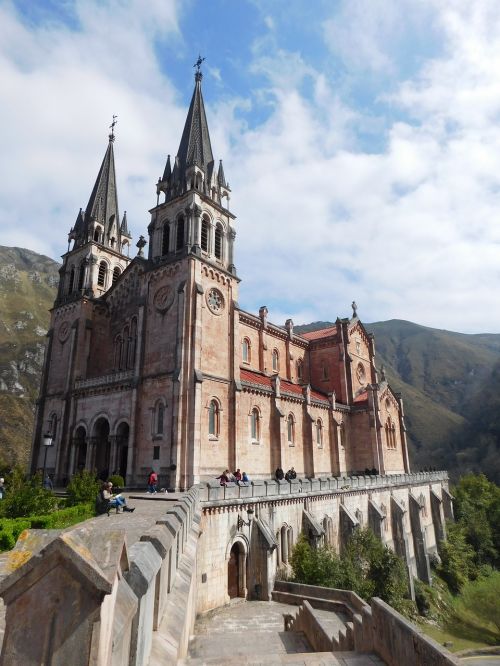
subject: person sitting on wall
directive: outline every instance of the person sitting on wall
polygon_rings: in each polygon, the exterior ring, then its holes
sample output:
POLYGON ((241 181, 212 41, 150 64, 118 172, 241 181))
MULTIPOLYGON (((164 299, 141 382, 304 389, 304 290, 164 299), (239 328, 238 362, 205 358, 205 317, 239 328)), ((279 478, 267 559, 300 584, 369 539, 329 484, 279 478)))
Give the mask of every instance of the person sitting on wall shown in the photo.
POLYGON ((121 494, 115 495, 112 494, 112 490, 113 484, 110 481, 104 482, 102 488, 100 492, 100 498, 103 504, 108 503, 108 507, 117 509, 116 510, 116 513, 120 513, 120 508, 125 512, 133 512, 135 509, 135 507, 132 508, 127 506, 125 496, 124 498, 121 494))
POLYGON ((294 469, 294 467, 291 467, 290 470, 288 470, 285 476, 285 479, 288 481, 295 479, 296 479, 296 472, 294 469))
POLYGON ((156 493, 157 491, 158 476, 156 472, 152 469, 151 471, 148 478, 148 493, 156 493))
POLYGON ((241 481, 242 480, 244 482, 249 482, 250 480, 246 472, 243 472, 241 481))
POLYGON ((229 471, 227 468, 220 476, 216 477, 220 482, 220 486, 225 486, 230 482, 229 471))
POLYGON ((276 480, 283 480, 284 478, 284 472, 282 468, 280 467, 278 467, 275 472, 275 476, 276 480))
POLYGON ((235 479, 235 482, 238 482, 242 480, 242 475, 240 469, 241 468, 237 468, 233 475, 235 479))

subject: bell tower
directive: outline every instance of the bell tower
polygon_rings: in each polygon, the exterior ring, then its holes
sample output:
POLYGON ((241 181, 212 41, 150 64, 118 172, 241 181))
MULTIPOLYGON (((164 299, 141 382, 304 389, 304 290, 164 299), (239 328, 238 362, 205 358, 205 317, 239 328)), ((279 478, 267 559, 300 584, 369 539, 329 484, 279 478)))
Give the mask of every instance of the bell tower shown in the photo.
POLYGON ((129 250, 131 238, 128 228, 126 211, 120 223, 118 206, 113 145, 115 140, 114 129, 117 120, 114 115, 109 136, 109 142, 88 203, 84 211, 80 208, 76 221, 68 235, 68 250, 63 256, 63 265, 60 270, 61 277, 56 305, 84 296, 91 297, 99 297, 112 286, 129 263, 129 250))
POLYGON ((229 210, 230 188, 225 176, 222 161, 216 166, 213 155, 201 87, 202 77, 200 58, 196 65, 195 86, 178 151, 173 164, 169 154, 163 174, 157 182, 157 204, 151 211, 152 218, 149 227, 149 258, 158 263, 177 259, 187 254, 196 255, 220 269, 236 275, 233 254, 234 241, 236 235, 233 225, 235 217, 229 210))

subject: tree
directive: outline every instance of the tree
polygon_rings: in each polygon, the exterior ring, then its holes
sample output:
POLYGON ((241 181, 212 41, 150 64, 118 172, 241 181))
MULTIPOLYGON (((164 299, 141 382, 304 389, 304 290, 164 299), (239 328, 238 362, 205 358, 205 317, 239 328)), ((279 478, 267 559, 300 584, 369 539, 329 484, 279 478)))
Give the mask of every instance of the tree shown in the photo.
POLYGON ((459 593, 462 588, 470 578, 475 576, 477 569, 475 565, 475 555, 473 547, 467 542, 466 535, 466 529, 462 523, 448 523, 448 539, 440 543, 440 552, 441 562, 437 569, 440 575, 447 583, 451 591, 455 594, 459 593))

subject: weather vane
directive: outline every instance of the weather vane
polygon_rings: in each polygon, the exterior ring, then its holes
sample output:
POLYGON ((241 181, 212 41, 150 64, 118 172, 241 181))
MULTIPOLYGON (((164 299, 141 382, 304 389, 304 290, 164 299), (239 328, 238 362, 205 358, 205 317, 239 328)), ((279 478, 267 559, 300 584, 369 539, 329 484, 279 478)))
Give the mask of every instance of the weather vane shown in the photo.
POLYGON ((117 115, 113 115, 112 118, 112 122, 110 126, 109 126, 111 130, 111 135, 109 136, 114 138, 114 128, 117 123, 117 115))
POLYGON ((197 73, 201 73, 201 66, 203 62, 207 58, 203 57, 203 59, 200 54, 199 54, 198 58, 194 65, 192 66, 197 68, 197 73))

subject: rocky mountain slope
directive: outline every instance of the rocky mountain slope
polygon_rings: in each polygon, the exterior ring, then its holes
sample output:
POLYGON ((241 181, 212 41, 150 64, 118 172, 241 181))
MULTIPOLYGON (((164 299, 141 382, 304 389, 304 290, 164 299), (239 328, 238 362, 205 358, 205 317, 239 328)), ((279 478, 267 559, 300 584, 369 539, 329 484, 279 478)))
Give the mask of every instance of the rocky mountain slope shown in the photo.
MULTIPOLYGON (((413 469, 431 465, 448 468, 455 472, 471 469, 482 469, 494 480, 500 482, 500 335, 489 334, 469 335, 434 329, 399 320, 366 324, 367 329, 375 334, 378 367, 385 365, 388 378, 392 386, 403 394, 413 469)), ((25 249, 0 247, 0 463, 27 462, 31 442, 34 409, 43 361, 45 336, 49 321, 49 312, 56 294, 59 265, 51 259, 25 249)), ((306 326, 295 326, 297 332, 330 326, 331 322, 315 322, 306 326)))
POLYGON ((49 322, 49 310, 54 300, 59 276, 58 271, 59 265, 51 259, 25 249, 0 247, 0 461, 10 465, 17 462, 24 464, 28 461, 33 423, 34 405, 37 396, 44 355, 45 338, 49 322))

